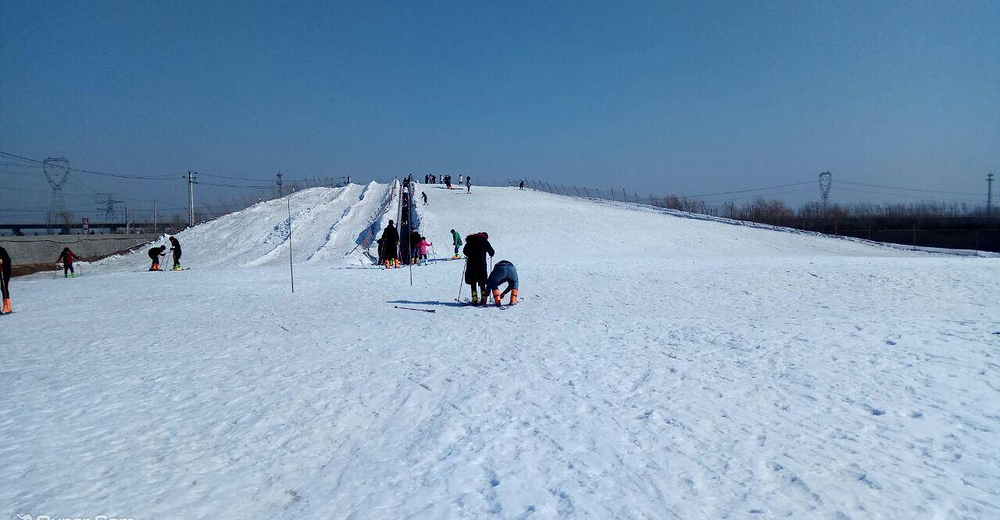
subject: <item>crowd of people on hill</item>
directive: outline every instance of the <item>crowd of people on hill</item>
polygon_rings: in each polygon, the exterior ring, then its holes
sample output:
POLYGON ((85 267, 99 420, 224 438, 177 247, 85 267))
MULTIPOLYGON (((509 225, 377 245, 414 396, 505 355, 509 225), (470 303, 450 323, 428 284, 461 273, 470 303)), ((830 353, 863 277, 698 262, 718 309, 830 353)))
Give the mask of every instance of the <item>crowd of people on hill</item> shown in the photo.
MULTIPOLYGON (((489 240, 488 232, 479 232, 466 236, 464 240, 455 229, 450 229, 454 251, 452 260, 461 259, 460 248, 466 259, 466 265, 464 273, 464 283, 470 286, 472 305, 487 305, 491 294, 495 305, 500 306, 504 297, 510 294, 509 305, 517 305, 519 282, 516 269, 510 261, 502 260, 489 271, 487 263, 487 255, 491 258, 496 254, 489 240), (500 292, 500 286, 505 286, 504 290, 500 292)), ((402 267, 403 263, 399 257, 399 232, 395 225, 394 221, 390 220, 381 237, 376 241, 378 245, 378 264, 386 269, 402 267)), ((433 246, 419 231, 411 231, 409 237, 410 249, 409 253, 410 263, 414 265, 427 265, 427 250, 433 246)))
MULTIPOLYGON (((433 174, 426 174, 424 184, 444 184, 447 189, 452 189, 453 181, 452 175, 443 175, 439 177, 433 174)), ((471 193, 471 187, 472 185, 471 176, 459 174, 457 183, 459 187, 464 185, 468 193, 471 193)), ((426 195, 424 195, 424 203, 427 204, 426 195)), ((410 177, 412 180, 412 175, 410 177)))

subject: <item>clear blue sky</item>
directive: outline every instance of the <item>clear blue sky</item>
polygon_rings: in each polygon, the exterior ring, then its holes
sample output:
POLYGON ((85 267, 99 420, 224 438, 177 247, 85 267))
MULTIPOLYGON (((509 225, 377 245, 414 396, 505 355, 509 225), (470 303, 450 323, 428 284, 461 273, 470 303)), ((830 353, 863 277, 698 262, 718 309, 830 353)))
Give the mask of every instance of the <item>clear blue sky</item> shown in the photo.
MULTIPOLYGON (((615 185, 642 192, 691 194, 814 180, 820 171, 831 170, 836 179, 962 192, 985 192, 985 173, 1000 172, 1000 3, 993 1, 764 2, 756 1, 354 2, 54 1, 0 0, 0 149, 37 158, 65 156, 75 167, 158 176, 187 170, 270 179, 280 169, 290 177, 352 174, 357 180, 411 173, 466 173, 481 178, 530 177, 566 184, 615 185)), ((79 176, 91 189, 184 202, 185 184, 115 183, 79 176)), ((2 173, 2 185, 47 187, 39 178, 2 173)), ((886 200, 881 195, 839 191, 835 184, 835 200, 886 200)), ((814 190, 786 196, 795 203, 818 196, 814 190)))

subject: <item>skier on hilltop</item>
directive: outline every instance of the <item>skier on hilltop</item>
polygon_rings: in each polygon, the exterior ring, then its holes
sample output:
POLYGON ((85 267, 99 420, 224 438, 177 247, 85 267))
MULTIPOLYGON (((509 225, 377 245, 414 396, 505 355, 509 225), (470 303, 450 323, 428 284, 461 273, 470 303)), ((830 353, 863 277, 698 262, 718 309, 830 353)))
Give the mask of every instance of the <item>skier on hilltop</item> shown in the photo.
POLYGON ((165 254, 167 248, 165 245, 157 247, 150 248, 147 253, 152 262, 149 271, 160 271, 160 260, 165 254))
POLYGON ((463 244, 462 240, 459 233, 454 229, 450 229, 452 235, 454 250, 453 259, 459 259, 460 257, 459 253, 459 249, 463 244))
POLYGON ((399 242, 399 235, 393 221, 391 219, 388 225, 385 229, 381 238, 385 265, 387 269, 395 267, 399 267, 400 263, 397 257, 397 250, 399 242))
POLYGON ((180 263, 180 260, 182 253, 181 247, 178 240, 174 236, 170 236, 169 239, 171 246, 170 251, 172 252, 173 264, 171 270, 179 271, 183 269, 180 263))
MULTIPOLYGON (((487 288, 493 295, 494 301, 497 306, 501 306, 502 297, 509 292, 511 294, 510 298, 509 305, 516 305, 518 300, 518 277, 517 272, 513 264, 506 260, 500 260, 494 267, 487 281, 487 288), (498 286, 505 283, 507 284, 506 289, 501 293, 498 286)), ((484 300, 488 299, 484 294, 484 300)))
POLYGON ((0 314, 8 314, 12 312, 10 299, 9 284, 12 272, 12 265, 10 257, 4 247, 0 247, 0 294, 2 294, 2 310, 0 310, 0 314))
POLYGON ((471 288, 471 303, 477 306, 480 302, 477 286, 482 293, 481 304, 486 304, 488 300, 486 288, 487 276, 487 266, 486 255, 494 256, 495 252, 488 240, 488 234, 484 232, 466 236, 466 244, 463 251, 467 258, 465 281, 471 288))
POLYGON ((465 180, 466 180, 466 183, 465 184, 467 189, 467 193, 470 194, 471 194, 471 176, 467 176, 465 180))
POLYGON ((64 271, 64 278, 71 276, 75 279, 75 271, 73 265, 74 260, 76 259, 76 255, 67 247, 62 250, 62 251, 56 262, 57 264, 62 263, 64 271))

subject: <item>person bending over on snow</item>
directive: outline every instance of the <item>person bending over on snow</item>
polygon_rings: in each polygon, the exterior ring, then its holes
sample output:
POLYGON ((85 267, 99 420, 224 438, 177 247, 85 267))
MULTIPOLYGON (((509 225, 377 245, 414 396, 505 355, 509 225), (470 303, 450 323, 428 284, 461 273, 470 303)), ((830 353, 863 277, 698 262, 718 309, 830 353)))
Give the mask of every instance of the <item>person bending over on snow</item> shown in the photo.
POLYGON ((487 274, 487 264, 486 255, 494 256, 495 252, 488 240, 488 235, 485 231, 466 237, 466 244, 463 251, 467 258, 465 282, 471 286, 472 305, 480 304, 477 287, 482 291, 482 303, 486 304, 488 299, 486 290, 487 274))
POLYGON ((178 240, 172 235, 169 239, 171 246, 170 250, 172 254, 173 261, 172 270, 182 270, 182 267, 180 263, 180 260, 182 253, 181 247, 178 240))
POLYGON ((71 273, 75 279, 75 271, 73 265, 73 263, 76 257, 74 253, 67 247, 62 250, 62 251, 56 262, 57 264, 62 263, 64 270, 64 278, 68 277, 71 273))
POLYGON ((383 242, 385 264, 386 268, 399 267, 399 261, 397 257, 397 250, 399 242, 399 235, 397 230, 394 225, 394 221, 390 220, 388 225, 383 232, 381 239, 383 242))
POLYGON ((2 310, 0 310, 0 314, 8 314, 12 312, 10 299, 9 286, 12 270, 12 265, 10 257, 4 248, 0 246, 0 294, 2 294, 2 310))
POLYGON ((518 277, 517 272, 513 264, 506 260, 500 260, 494 267, 487 281, 487 288, 493 295, 494 301, 497 306, 501 306, 502 297, 509 292, 511 294, 510 298, 509 305, 516 305, 518 300, 518 277), (498 286, 507 282, 507 288, 501 293, 498 286))
POLYGON ((160 271, 160 261, 161 257, 165 255, 165 252, 167 249, 166 245, 158 247, 150 248, 148 251, 148 255, 152 262, 149 271, 160 271))
POLYGON ((463 243, 461 238, 459 234, 455 229, 451 229, 451 234, 452 232, 454 250, 453 259, 460 259, 459 250, 463 243))
POLYGON ((419 256, 419 263, 425 265, 427 264, 427 248, 433 246, 433 243, 427 242, 426 237, 421 236, 418 240, 417 245, 419 256))

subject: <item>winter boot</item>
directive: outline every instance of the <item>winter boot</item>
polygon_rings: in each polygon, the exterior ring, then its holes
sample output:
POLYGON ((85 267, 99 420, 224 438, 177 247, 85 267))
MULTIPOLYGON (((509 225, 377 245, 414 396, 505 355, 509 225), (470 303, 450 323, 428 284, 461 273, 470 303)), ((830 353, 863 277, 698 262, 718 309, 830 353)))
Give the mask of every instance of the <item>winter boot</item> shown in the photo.
POLYGON ((3 303, 2 311, 0 311, 0 314, 8 314, 12 312, 11 307, 10 299, 5 299, 4 298, 3 303))
POLYGON ((68 278, 69 276, 68 274, 64 272, 64 278, 68 278))
MULTIPOLYGON (((478 305, 479 299, 476 286, 475 285, 471 285, 471 301, 472 305, 478 305)), ((485 299, 485 294, 484 297, 485 299)))
POLYGON ((75 272, 70 274, 71 278, 75 278, 75 272))
POLYGON ((493 295, 494 301, 496 306, 501 306, 501 298, 500 291, 497 289, 493 289, 492 293, 493 295))
POLYGON ((512 289, 510 299, 510 305, 516 305, 518 300, 518 290, 516 289, 512 289))

